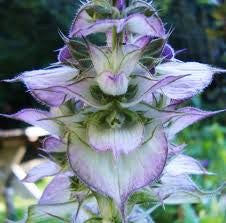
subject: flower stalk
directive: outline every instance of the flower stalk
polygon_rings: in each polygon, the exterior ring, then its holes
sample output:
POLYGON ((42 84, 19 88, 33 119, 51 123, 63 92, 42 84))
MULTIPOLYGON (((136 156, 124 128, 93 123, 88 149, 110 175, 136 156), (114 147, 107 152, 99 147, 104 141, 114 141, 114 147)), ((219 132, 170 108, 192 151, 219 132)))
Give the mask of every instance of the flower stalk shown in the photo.
POLYGON ((114 203, 110 198, 105 197, 98 194, 95 195, 95 196, 97 200, 98 206, 100 210, 102 218, 102 221, 106 223, 111 223, 115 222, 120 221, 120 220, 117 208, 114 203))
POLYGON ((115 25, 112 29, 112 50, 114 55, 113 57, 114 59, 117 54, 118 42, 118 38, 117 33, 115 25))

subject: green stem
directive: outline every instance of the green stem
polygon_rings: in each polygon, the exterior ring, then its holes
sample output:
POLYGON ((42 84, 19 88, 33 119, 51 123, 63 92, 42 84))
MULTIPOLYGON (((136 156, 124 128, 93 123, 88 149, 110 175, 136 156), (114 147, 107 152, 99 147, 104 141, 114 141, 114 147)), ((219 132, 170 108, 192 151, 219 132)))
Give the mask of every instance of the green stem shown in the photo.
POLYGON ((113 0, 113 6, 116 6, 117 4, 117 0, 113 0))
POLYGON ((112 221, 107 219, 103 219, 102 222, 103 223, 112 223, 112 221))
POLYGON ((118 37, 116 27, 113 27, 112 30, 112 69, 114 72, 117 70, 118 62, 117 64, 118 58, 118 47, 119 49, 118 37))
POLYGON ((116 49, 117 45, 117 32, 116 27, 113 27, 112 30, 112 51, 114 51, 116 49))
POLYGON ((103 196, 96 193, 93 195, 95 195, 98 205, 102 218, 102 222, 105 223, 113 223, 115 218, 116 216, 117 218, 117 210, 112 199, 103 196))

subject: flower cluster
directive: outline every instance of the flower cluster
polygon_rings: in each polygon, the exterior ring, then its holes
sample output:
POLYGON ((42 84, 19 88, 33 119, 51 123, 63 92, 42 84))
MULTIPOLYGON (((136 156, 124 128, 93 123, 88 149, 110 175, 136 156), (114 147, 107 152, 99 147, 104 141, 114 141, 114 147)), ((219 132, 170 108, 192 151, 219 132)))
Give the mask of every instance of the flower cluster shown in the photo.
MULTIPOLYGON (((186 145, 174 145, 173 140, 175 135, 188 126, 202 119, 219 113, 223 111, 209 112, 190 107, 178 108, 180 104, 199 93, 211 83, 213 74, 226 71, 196 62, 184 62, 177 60, 175 51, 168 43, 170 32, 166 31, 162 21, 151 4, 143 0, 89 0, 79 9, 71 27, 69 36, 61 35, 66 45, 60 50, 57 63, 46 69, 25 72, 9 82, 22 81, 35 99, 51 108, 49 112, 32 109, 25 109, 13 115, 4 115, 10 118, 18 119, 47 130, 51 135, 44 140, 42 149, 50 160, 31 170, 25 180, 30 183, 47 176, 55 176, 46 189, 37 206, 32 206, 28 219, 43 218, 47 215, 61 219, 69 219, 73 222, 83 222, 96 216, 105 222, 126 222, 137 222, 141 212, 136 203, 137 194, 144 194, 147 200, 158 206, 163 204, 196 203, 209 196, 213 192, 203 192, 190 178, 190 174, 211 174, 204 169, 199 162, 188 156, 180 153, 186 145), (98 204, 98 211, 94 208, 96 200, 98 204)), ((139 222, 148 222, 148 214, 144 220, 139 222)))

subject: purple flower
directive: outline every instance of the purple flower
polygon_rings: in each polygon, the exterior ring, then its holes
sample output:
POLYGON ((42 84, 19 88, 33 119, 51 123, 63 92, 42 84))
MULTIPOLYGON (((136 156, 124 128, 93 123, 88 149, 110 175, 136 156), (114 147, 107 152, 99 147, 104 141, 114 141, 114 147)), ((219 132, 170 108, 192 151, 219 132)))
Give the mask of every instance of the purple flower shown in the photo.
POLYGON ((125 0, 117 0, 117 6, 120 11, 124 10, 126 6, 125 0))
MULTIPOLYGON (((94 7, 92 5, 88 5, 82 8, 78 13, 75 18, 70 30, 70 37, 75 36, 82 37, 80 36, 85 36, 89 35, 93 33, 100 32, 106 33, 114 27, 117 27, 117 32, 119 33, 127 30, 129 33, 141 35, 148 35, 154 37, 161 37, 165 35, 165 30, 162 21, 156 13, 148 17, 140 13, 131 14, 122 19, 118 18, 119 19, 108 18, 110 19, 99 19, 88 14, 87 10, 94 7), (139 26, 136 25, 139 24, 139 26)), ((124 5, 123 1, 119 1, 120 6, 124 5)))

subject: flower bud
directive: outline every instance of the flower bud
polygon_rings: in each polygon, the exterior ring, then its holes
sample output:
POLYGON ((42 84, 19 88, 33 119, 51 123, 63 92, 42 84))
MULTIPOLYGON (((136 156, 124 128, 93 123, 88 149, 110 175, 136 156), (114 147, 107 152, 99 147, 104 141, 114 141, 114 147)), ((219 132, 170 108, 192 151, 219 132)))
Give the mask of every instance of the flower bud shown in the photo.
POLYGON ((114 73, 110 72, 106 71, 107 72, 104 72, 97 77, 97 81, 101 90, 105 93, 109 95, 117 96, 118 95, 122 95, 126 93, 128 88, 129 80, 124 73, 112 74, 114 73))
POLYGON ((117 8, 121 11, 125 9, 126 5, 125 0, 117 0, 117 8))

